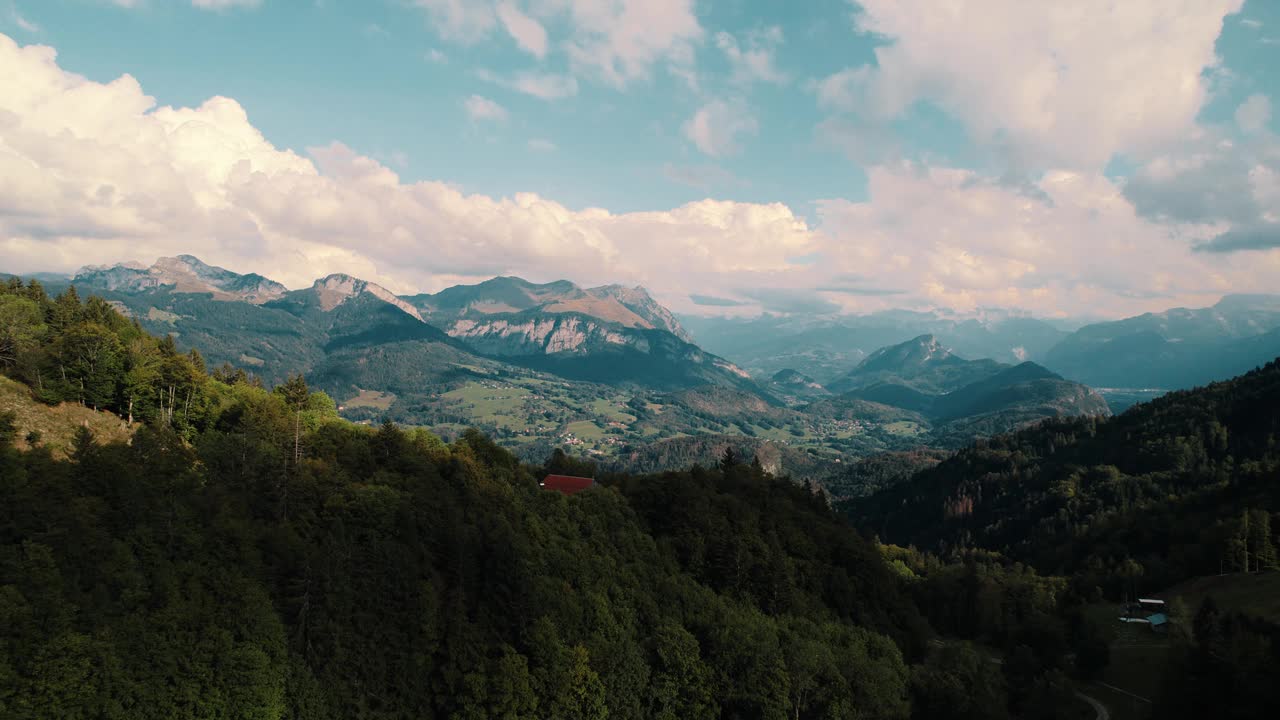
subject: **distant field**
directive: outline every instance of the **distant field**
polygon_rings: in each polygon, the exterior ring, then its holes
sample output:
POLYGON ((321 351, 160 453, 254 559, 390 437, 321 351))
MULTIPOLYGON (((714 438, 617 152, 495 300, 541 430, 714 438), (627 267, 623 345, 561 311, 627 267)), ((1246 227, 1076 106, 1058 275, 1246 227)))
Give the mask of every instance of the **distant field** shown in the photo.
POLYGON ((351 408, 362 407, 367 407, 382 410, 387 410, 396 399, 396 395, 392 393, 367 390, 361 390, 359 394, 343 403, 347 407, 351 408))
POLYGON ((474 419, 477 424, 492 425, 516 431, 524 431, 530 427, 524 408, 525 401, 533 394, 529 389, 514 385, 505 385, 495 386, 490 384, 468 383, 462 387, 445 393, 443 398, 459 401, 474 419))
POLYGON ((568 424, 566 430, 571 433, 576 437, 585 441, 597 441, 604 438, 604 431, 597 424, 592 421, 581 421, 568 424))
POLYGON ((122 419, 109 412, 95 410, 72 403, 49 406, 32 399, 28 388, 24 385, 0 375, 0 412, 14 412, 17 431, 16 446, 24 449, 28 447, 25 439, 32 430, 39 432, 41 436, 40 444, 49 448, 55 457, 65 457, 70 448, 76 429, 86 423, 99 443, 128 440, 132 435, 132 431, 122 419))
POLYGON ((888 432, 899 435, 908 435, 912 436, 921 434, 923 431, 919 424, 909 421, 897 421, 886 424, 883 428, 888 432))
POLYGON ((627 397, 623 396, 610 398, 600 398, 595 400, 590 404, 590 408, 593 413, 607 419, 619 422, 630 423, 636 420, 635 416, 623 411, 627 397))

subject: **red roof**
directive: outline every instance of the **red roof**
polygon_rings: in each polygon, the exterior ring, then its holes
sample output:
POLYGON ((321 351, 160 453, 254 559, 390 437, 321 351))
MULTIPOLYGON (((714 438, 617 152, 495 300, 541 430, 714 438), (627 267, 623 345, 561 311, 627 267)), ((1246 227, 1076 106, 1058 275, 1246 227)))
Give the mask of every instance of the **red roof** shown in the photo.
POLYGON ((544 490, 555 490, 567 495, 571 495, 591 487, 594 483, 593 479, 589 478, 561 475, 548 475, 541 484, 544 490))

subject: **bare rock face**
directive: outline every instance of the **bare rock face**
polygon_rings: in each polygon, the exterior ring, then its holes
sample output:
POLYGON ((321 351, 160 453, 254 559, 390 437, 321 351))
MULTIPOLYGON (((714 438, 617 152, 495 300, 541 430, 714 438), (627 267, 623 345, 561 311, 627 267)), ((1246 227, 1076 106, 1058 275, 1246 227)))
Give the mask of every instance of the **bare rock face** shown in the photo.
POLYGON ((587 290, 587 292, 601 297, 610 297, 644 320, 652 327, 665 330, 686 342, 693 342, 692 338, 670 311, 653 299, 645 288, 641 287, 628 288, 620 285, 608 285, 587 290))
POLYGON ((418 310, 382 286, 344 274, 332 274, 315 282, 312 288, 317 297, 321 310, 329 312, 348 300, 363 294, 368 294, 397 308, 421 322, 425 322, 418 310))
POLYGON ((220 267, 208 265, 192 255, 181 255, 176 257, 162 257, 149 267, 136 262, 122 263, 111 266, 86 266, 78 271, 73 281, 78 284, 115 291, 138 292, 166 287, 177 293, 209 293, 215 300, 248 302, 254 304, 262 304, 281 297, 288 291, 283 285, 255 273, 239 274, 220 267))
POLYGON ((461 285, 448 288, 438 293, 405 298, 423 312, 428 321, 444 327, 459 319, 481 320, 489 316, 506 316, 524 313, 547 315, 572 314, 594 318, 602 322, 630 328, 663 330, 686 342, 692 342, 691 337, 669 310, 654 300, 644 288, 610 285, 584 289, 568 281, 559 281, 541 284, 532 283, 517 277, 499 277, 473 285, 461 285))
POLYGON ((631 347, 644 353, 649 351, 649 342, 643 335, 577 316, 557 314, 523 318, 459 319, 445 330, 449 335, 464 340, 468 345, 488 354, 509 356, 566 353, 583 353, 604 345, 631 347))

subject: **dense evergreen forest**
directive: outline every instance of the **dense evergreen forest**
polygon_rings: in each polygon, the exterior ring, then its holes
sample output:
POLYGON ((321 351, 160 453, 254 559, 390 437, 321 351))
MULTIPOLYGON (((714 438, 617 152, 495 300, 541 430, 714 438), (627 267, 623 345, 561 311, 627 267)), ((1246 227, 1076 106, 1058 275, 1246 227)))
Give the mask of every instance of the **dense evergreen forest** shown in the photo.
MULTIPOLYGON (((179 353, 170 338, 154 339, 99 299, 45 295, 36 282, 0 287, 0 367, 45 403, 74 402, 115 414, 135 428, 130 442, 100 443, 83 428, 65 459, 28 437, 29 450, 16 450, 13 418, 0 415, 0 718, 796 718, 1078 718, 1072 682, 1106 664, 1106 647, 1078 609, 1085 600, 1079 581, 1044 575, 1008 555, 955 543, 938 555, 879 543, 854 531, 813 488, 771 476, 757 460, 727 454, 714 466, 650 475, 600 472, 598 486, 570 497, 538 488, 543 473, 591 470, 559 452, 542 467, 526 465, 475 430, 448 444, 423 430, 354 425, 338 418, 331 400, 295 376, 271 390, 230 366, 208 372, 198 353, 179 353), (981 648, 996 648, 1012 660, 997 668, 981 648)), ((1185 689, 1270 672, 1279 644, 1266 624, 1217 613, 1198 621, 1178 668, 1185 689)), ((1243 713, 1275 699, 1273 687, 1227 700, 1243 713)), ((1249 435, 1230 433, 1237 457, 1249 458, 1249 435)), ((926 483, 958 462, 949 459, 907 485, 926 483)))
POLYGON ((1022 432, 982 440, 907 482, 846 506, 858 525, 874 529, 885 540, 940 552, 967 547, 991 550, 1028 563, 1045 573, 1074 577, 1081 588, 1115 598, 1153 592, 1196 575, 1277 569, 1276 545, 1280 528, 1280 381, 1280 360, 1245 375, 1196 390, 1171 393, 1111 419, 1079 418, 1049 420, 1022 432))

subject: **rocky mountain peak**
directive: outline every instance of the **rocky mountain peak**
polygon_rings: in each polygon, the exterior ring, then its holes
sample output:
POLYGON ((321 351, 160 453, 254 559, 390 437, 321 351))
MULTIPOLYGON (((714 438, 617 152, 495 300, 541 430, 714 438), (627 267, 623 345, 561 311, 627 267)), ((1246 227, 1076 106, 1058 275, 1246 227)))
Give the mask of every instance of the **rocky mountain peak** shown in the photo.
POLYGON ((288 291, 283 285, 256 274, 242 275, 220 267, 209 265, 194 256, 185 254, 174 257, 161 257, 149 267, 136 262, 122 263, 111 266, 86 266, 76 273, 74 283, 116 291, 136 292, 154 288, 169 287, 176 293, 210 293, 215 300, 231 301, 235 300, 259 304, 281 297, 288 291))
POLYGON ((425 322, 418 310, 382 286, 342 273, 334 273, 315 281, 312 288, 316 295, 321 309, 327 313, 352 298, 365 294, 369 295, 394 306, 421 322, 425 322))

